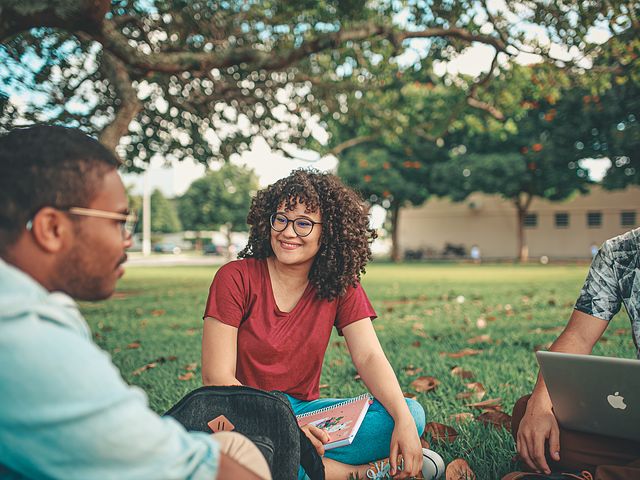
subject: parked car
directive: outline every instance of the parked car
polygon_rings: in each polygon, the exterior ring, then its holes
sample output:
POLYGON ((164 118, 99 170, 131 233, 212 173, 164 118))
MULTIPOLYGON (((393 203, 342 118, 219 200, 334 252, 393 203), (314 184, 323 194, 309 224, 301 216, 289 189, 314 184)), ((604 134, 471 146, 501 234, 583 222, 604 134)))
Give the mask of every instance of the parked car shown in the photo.
POLYGON ((179 246, 174 243, 167 242, 165 243, 158 243, 154 245, 153 250, 155 252, 162 253, 166 253, 179 254, 183 251, 179 246))

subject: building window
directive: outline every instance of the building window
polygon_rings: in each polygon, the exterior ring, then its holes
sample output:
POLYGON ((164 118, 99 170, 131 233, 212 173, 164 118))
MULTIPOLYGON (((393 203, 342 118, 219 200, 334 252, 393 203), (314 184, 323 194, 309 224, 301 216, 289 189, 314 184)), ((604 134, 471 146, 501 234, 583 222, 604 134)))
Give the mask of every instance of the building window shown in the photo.
POLYGON ((555 224, 556 228, 565 228, 569 227, 569 214, 565 212, 561 212, 563 213, 555 213, 555 224))
POLYGON ((587 226, 591 228, 600 228, 602 225, 602 213, 600 212, 588 212, 587 215, 587 226))
POLYGON ((537 227, 538 221, 538 217, 536 213, 530 213, 525 215, 524 219, 523 224, 525 228, 533 228, 537 227))
POLYGON ((621 226, 635 226, 636 224, 636 212, 634 211, 622 211, 621 214, 621 226))

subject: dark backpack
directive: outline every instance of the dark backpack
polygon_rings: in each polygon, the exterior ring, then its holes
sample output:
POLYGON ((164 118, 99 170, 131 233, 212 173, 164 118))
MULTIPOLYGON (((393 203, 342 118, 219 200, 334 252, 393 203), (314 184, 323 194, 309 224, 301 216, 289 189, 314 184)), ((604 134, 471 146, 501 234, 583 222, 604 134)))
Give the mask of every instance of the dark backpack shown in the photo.
POLYGON ((322 460, 311 443, 300 429, 289 403, 284 395, 278 392, 268 392, 244 386, 204 386, 189 393, 163 415, 172 416, 188 430, 211 433, 218 430, 233 430, 250 438, 259 448, 267 460, 274 479, 282 480, 297 479, 299 465, 302 465, 311 480, 324 480, 324 468, 322 460))

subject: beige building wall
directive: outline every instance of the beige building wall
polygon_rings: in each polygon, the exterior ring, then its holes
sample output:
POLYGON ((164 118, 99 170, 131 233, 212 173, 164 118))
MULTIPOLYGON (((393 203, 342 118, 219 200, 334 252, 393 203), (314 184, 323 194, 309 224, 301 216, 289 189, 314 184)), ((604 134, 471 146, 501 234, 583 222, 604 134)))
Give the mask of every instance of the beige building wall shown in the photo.
MULTIPOLYGON (((462 202, 455 203, 445 199, 431 199, 420 207, 401 209, 399 220, 399 246, 402 255, 408 250, 419 250, 440 254, 447 243, 465 245, 467 253, 473 244, 478 245, 483 258, 517 258, 517 218, 515 209, 511 203, 497 196, 475 193, 462 202)), ((640 187, 630 187, 624 190, 610 191, 594 186, 588 195, 577 195, 563 202, 552 202, 534 198, 528 213, 537 215, 537 226, 525 228, 525 237, 528 245, 530 258, 538 258, 544 255, 550 258, 589 258, 591 244, 600 245, 604 240, 640 226, 640 187), (601 212, 602 223, 600 227, 589 227, 587 223, 587 212, 601 212), (560 228, 555 225, 555 213, 568 213, 570 225, 560 228), (621 212, 635 212, 635 225, 622 226, 621 212)))

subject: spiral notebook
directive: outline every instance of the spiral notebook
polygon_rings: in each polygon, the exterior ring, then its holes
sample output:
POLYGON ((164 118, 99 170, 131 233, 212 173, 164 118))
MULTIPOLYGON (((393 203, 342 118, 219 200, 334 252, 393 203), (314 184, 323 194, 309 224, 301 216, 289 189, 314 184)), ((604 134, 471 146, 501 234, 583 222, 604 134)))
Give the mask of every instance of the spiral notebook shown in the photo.
POLYGON ((296 416, 298 423, 300 427, 310 424, 326 431, 330 437, 330 441, 324 445, 325 450, 331 449, 351 444, 362 422, 371 403, 373 402, 369 394, 364 394, 359 396, 339 403, 332 406, 310 412, 296 416))

